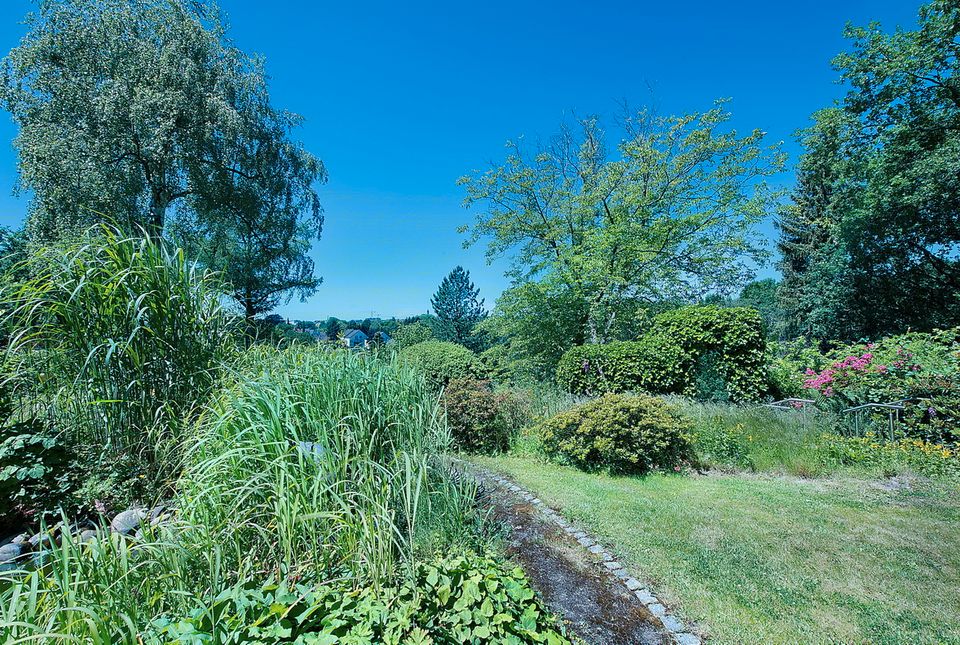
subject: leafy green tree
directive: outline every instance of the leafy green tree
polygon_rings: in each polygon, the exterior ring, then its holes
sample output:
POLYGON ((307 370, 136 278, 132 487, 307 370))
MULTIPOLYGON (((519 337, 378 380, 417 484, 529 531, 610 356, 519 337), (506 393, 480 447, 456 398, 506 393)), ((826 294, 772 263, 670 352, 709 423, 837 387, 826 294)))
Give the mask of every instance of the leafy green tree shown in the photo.
POLYGON ((448 339, 459 344, 467 344, 474 326, 485 317, 484 300, 479 297, 479 291, 470 279, 469 273, 460 266, 456 266, 442 281, 431 302, 434 312, 448 334, 448 339))
POLYGON ((325 180, 323 164, 290 138, 301 118, 271 106, 262 60, 247 56, 231 44, 217 8, 199 1, 78 0, 69 2, 41 2, 37 12, 28 17, 29 34, 6 58, 2 100, 20 129, 15 143, 19 153, 20 186, 32 194, 28 226, 33 238, 46 241, 69 236, 102 218, 153 235, 169 233, 207 266, 226 274, 249 320, 288 300, 294 292, 305 298, 319 285, 308 253, 312 239, 320 236, 323 220, 313 183, 325 180))
POLYGON ((330 340, 337 340, 346 328, 345 323, 341 320, 334 317, 330 317, 323 323, 324 330, 330 340))
POLYGON ((556 365, 569 347, 586 343, 586 321, 588 314, 588 304, 577 297, 566 285, 548 279, 537 282, 526 282, 506 290, 498 300, 491 323, 485 324, 487 331, 494 332, 505 342, 504 359, 513 365, 512 372, 541 380, 553 380, 556 365))
POLYGON ((190 205, 171 227, 173 237, 206 265, 223 273, 233 287, 233 296, 241 304, 248 320, 288 302, 296 294, 302 301, 314 293, 322 279, 314 275, 314 262, 309 253, 313 239, 319 239, 324 221, 314 184, 327 178, 322 163, 290 138, 290 132, 301 122, 299 117, 270 109, 265 94, 259 97, 261 104, 252 110, 256 115, 247 137, 237 143, 233 171, 206 174, 186 202, 190 205))
POLYGON ((513 142, 506 160, 490 169, 460 179, 467 191, 466 204, 484 206, 472 225, 461 229, 470 233, 469 244, 486 239, 489 259, 509 254, 514 260, 510 275, 517 284, 550 278, 550 291, 562 287, 570 292, 565 298, 580 303, 583 330, 573 335, 601 343, 613 337, 617 319, 623 310, 637 311, 636 304, 668 300, 690 301, 712 291, 730 292, 751 278, 753 262, 764 259, 754 227, 772 208, 778 195, 767 188, 764 179, 781 171, 785 159, 778 146, 763 147, 764 133, 758 130, 743 137, 725 127, 730 117, 721 101, 710 111, 678 117, 659 117, 645 110, 624 120, 624 131, 611 151, 605 143, 605 132, 596 118, 580 120, 577 130, 565 129, 548 145, 529 154, 513 142))
POLYGON ((431 326, 420 320, 415 320, 409 323, 400 325, 395 332, 393 339, 399 349, 423 342, 434 340, 438 340, 431 326))
POLYGON ((793 208, 782 220, 780 244, 785 268, 781 299, 797 332, 828 338, 849 339, 880 336, 905 330, 952 326, 960 323, 960 151, 960 79, 957 75, 960 8, 955 2, 937 0, 921 8, 917 30, 884 33, 878 24, 846 28, 852 47, 833 61, 849 91, 841 105, 818 113, 813 127, 802 135, 807 150, 800 164, 793 208))
POLYGON ((31 227, 45 237, 59 237, 106 215, 122 223, 132 222, 156 232, 162 231, 169 207, 193 192, 196 179, 215 170, 230 172, 230 148, 245 120, 237 99, 245 94, 241 73, 251 68, 251 62, 226 43, 222 25, 213 13, 192 11, 184 2, 135 2, 128 0, 79 0, 75 2, 41 2, 37 12, 28 16, 29 33, 6 58, 3 100, 20 129, 14 145, 18 148, 21 187, 32 192, 31 227))

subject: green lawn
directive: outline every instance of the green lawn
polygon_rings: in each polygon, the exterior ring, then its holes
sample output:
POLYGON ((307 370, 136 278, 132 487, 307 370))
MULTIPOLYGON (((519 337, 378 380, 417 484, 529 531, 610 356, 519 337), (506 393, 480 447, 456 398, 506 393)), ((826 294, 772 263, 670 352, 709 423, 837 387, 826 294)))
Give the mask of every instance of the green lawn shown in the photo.
POLYGON ((694 621, 716 643, 960 643, 960 490, 949 485, 912 483, 909 489, 887 490, 874 481, 849 479, 804 479, 753 475, 695 476, 654 475, 643 479, 610 477, 542 463, 528 457, 477 458, 477 463, 504 473, 594 532, 686 618, 694 621))

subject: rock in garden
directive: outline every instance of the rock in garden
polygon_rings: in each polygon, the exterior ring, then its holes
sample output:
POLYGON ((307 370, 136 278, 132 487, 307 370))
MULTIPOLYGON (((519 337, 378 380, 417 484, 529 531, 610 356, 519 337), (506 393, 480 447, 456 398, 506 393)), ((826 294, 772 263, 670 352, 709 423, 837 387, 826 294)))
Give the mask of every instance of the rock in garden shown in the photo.
POLYGON ((149 519, 150 525, 154 527, 168 519, 172 515, 164 506, 158 506, 153 508, 149 512, 149 519))
POLYGON ((98 536, 97 530, 93 529, 86 529, 79 534, 78 541, 81 543, 87 543, 92 542, 96 540, 98 536))
POLYGON ((125 535, 129 534, 138 528, 147 515, 146 511, 142 509, 130 509, 120 513, 113 518, 110 525, 112 531, 125 535))
POLYGON ((676 618, 667 614, 666 616, 662 617, 661 621, 665 628, 672 632, 679 632, 683 631, 684 627, 683 623, 676 618))
POLYGON ((48 530, 47 532, 37 533, 33 535, 27 540, 27 543, 33 551, 41 547, 46 548, 52 546, 53 542, 53 538, 48 530))
POLYGON ((320 443, 305 441, 299 441, 295 443, 298 450, 304 457, 310 458, 316 461, 321 461, 326 451, 325 447, 320 443))
POLYGON ((5 564, 14 560, 21 555, 23 549, 20 544, 10 543, 0 546, 0 564, 5 564))

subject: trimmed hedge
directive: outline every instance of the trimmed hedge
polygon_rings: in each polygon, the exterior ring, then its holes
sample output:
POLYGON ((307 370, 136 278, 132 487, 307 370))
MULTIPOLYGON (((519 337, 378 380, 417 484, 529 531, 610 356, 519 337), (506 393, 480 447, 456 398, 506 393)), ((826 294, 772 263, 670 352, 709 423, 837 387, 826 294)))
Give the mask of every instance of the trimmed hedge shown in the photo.
POLYGON ((602 469, 619 474, 644 474, 652 470, 676 467, 689 455, 689 445, 685 436, 692 426, 674 408, 662 400, 654 397, 617 394, 606 394, 599 398, 592 400, 556 415, 538 425, 537 429, 545 454, 555 460, 586 470, 602 469))
POLYGON ((455 343, 439 341, 427 341, 403 348, 399 354, 399 361, 421 371, 430 385, 436 389, 443 388, 451 379, 481 379, 484 374, 484 368, 478 357, 470 350, 455 343))
POLYGON ((724 382, 730 400, 734 402, 758 401, 766 387, 765 348, 760 313, 750 308, 723 308, 713 305, 684 307, 655 316, 651 329, 637 341, 573 347, 563 355, 557 369, 557 381, 569 391, 578 394, 641 391, 657 394, 675 394, 696 395, 697 366, 703 356, 712 354, 716 357, 712 363, 724 382))

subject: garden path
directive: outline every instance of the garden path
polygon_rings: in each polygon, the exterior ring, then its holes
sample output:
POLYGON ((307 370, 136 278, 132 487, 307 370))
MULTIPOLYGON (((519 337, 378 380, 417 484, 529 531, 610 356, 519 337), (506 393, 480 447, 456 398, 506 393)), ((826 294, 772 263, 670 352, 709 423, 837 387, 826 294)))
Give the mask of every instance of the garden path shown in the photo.
POLYGON ((691 640, 679 638, 624 584, 623 573, 618 574, 606 566, 603 558, 584 548, 582 538, 577 538, 557 523, 555 513, 530 499, 528 493, 513 490, 500 478, 471 466, 470 470, 480 481, 485 500, 491 508, 494 517, 507 531, 507 553, 522 566, 532 585, 540 594, 550 609, 566 620, 570 631, 591 645, 607 645, 681 643, 700 642, 687 633, 691 640))

